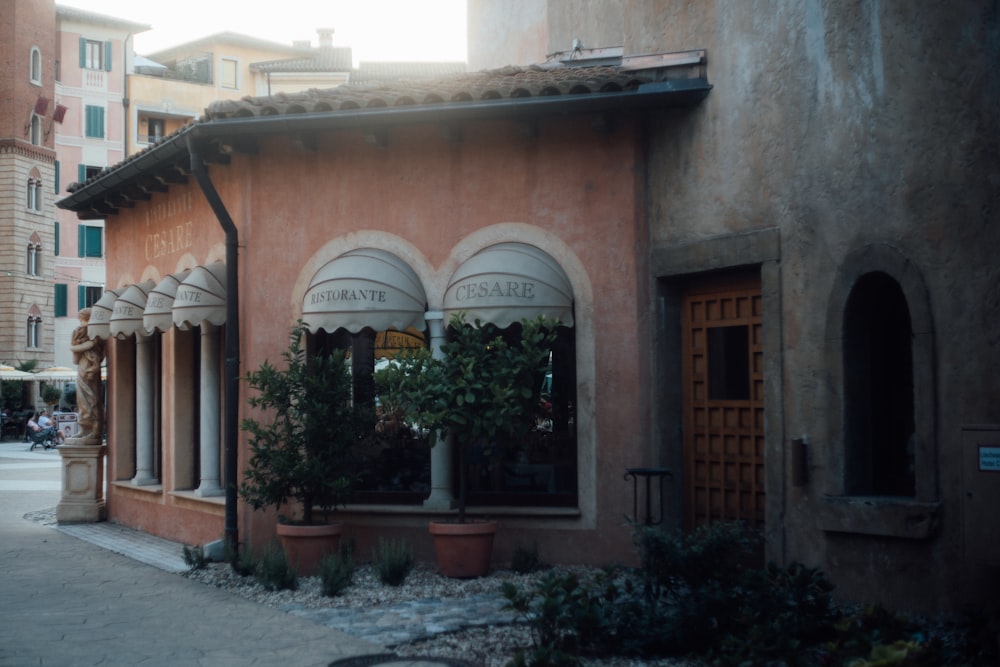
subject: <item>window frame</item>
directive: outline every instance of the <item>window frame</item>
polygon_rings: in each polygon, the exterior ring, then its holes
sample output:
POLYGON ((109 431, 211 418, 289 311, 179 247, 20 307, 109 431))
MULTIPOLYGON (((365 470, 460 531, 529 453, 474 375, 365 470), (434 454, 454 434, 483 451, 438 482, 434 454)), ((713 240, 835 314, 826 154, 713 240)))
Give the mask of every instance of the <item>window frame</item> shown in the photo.
POLYGON ((32 84, 37 85, 42 85, 43 81, 42 76, 42 68, 41 51, 36 45, 31 48, 29 59, 29 79, 32 84))
POLYGON ((78 224, 78 256, 82 258, 93 259, 99 259, 104 257, 104 228, 100 226, 78 224), (92 248, 96 245, 97 248, 96 253, 92 248), (100 238, 93 238, 96 236, 100 238))
POLYGON ((40 244, 32 243, 27 244, 26 261, 26 274, 31 277, 39 277, 41 274, 41 248, 40 244))
POLYGON ((29 316, 27 320, 26 345, 29 348, 37 348, 41 347, 41 317, 29 316))
POLYGON ((85 121, 84 134, 85 138, 104 139, 106 136, 106 115, 104 106, 94 105, 85 105, 85 121))
POLYGON ((54 283, 54 294, 53 309, 54 317, 66 317, 68 314, 68 284, 64 283, 54 283))
POLYGON ((110 72, 112 68, 113 58, 112 43, 108 41, 103 42, 99 40, 90 39, 81 36, 79 42, 79 62, 81 69, 110 72))
POLYGON ((26 195, 25 206, 27 211, 37 213, 41 213, 43 197, 41 179, 33 177, 29 177, 26 184, 26 195))
POLYGON ((938 489, 936 385, 936 361, 933 319, 926 283, 916 263, 888 244, 874 243, 848 254, 836 275, 827 307, 825 369, 828 386, 832 388, 827 398, 827 437, 830 447, 828 489, 818 509, 818 521, 823 531, 884 536, 908 539, 925 539, 939 526, 941 508, 938 489), (846 405, 843 337, 846 307, 854 286, 861 277, 874 272, 884 273, 894 280, 900 288, 909 311, 912 334, 915 493, 914 497, 854 495, 848 493, 847 449, 845 423, 846 405))
POLYGON ((240 74, 239 70, 240 64, 238 59, 231 57, 221 56, 219 66, 219 87, 228 90, 240 90, 240 74), (228 64, 232 64, 232 80, 230 85, 226 69, 228 64))

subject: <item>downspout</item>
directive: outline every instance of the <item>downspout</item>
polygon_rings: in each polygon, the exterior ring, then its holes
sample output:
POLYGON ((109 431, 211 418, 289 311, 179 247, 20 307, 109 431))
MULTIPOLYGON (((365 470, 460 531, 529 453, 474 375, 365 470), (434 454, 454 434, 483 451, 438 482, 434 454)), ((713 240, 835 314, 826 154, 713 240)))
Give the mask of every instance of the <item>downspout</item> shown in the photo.
POLYGON ((238 291, 238 231, 211 180, 190 133, 186 138, 191 170, 225 233, 226 241, 226 296, 225 371, 224 384, 225 390, 224 443, 225 507, 225 519, 224 538, 231 555, 238 553, 237 492, 238 383, 240 363, 238 291))

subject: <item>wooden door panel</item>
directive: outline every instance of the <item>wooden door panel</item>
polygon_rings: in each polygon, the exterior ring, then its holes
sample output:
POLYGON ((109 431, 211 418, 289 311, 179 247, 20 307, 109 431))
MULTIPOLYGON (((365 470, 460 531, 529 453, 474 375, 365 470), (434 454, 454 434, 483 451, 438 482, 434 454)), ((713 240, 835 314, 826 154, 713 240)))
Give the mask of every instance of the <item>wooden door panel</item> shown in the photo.
POLYGON ((715 285, 709 290, 691 289, 682 300, 682 330, 684 399, 683 418, 685 473, 685 524, 688 529, 716 520, 729 519, 746 520, 750 525, 762 526, 764 521, 764 452, 763 359, 760 287, 759 283, 729 287, 715 285))

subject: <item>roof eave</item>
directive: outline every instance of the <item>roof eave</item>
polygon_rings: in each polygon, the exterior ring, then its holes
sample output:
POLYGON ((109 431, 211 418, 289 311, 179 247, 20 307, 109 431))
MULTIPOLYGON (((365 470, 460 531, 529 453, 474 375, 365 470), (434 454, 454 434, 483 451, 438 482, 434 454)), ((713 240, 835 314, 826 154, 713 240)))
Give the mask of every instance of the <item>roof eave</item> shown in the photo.
POLYGON ((206 141, 243 137, 366 128, 371 129, 405 125, 579 114, 694 106, 707 96, 712 87, 703 77, 642 84, 635 90, 601 93, 466 101, 437 104, 370 108, 309 113, 211 119, 191 124, 144 152, 107 171, 55 204, 60 208, 80 213, 92 211, 109 197, 144 176, 152 175, 159 167, 176 165, 189 156, 187 140, 206 141))

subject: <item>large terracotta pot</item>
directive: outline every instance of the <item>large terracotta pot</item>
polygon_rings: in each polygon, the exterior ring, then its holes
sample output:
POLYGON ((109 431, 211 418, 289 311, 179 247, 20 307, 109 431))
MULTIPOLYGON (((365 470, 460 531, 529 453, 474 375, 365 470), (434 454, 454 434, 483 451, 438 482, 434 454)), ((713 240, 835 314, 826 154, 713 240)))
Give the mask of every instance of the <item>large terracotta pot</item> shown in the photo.
POLYGON ((340 521, 326 524, 311 525, 289 524, 278 523, 277 534, 281 545, 290 566, 301 576, 312 576, 318 573, 319 564, 325 556, 338 552, 343 525, 340 521))
POLYGON ((431 522, 429 528, 434 541, 435 551, 440 573, 445 576, 457 578, 468 578, 484 576, 489 573, 494 539, 497 528, 497 521, 475 521, 464 523, 431 522))

